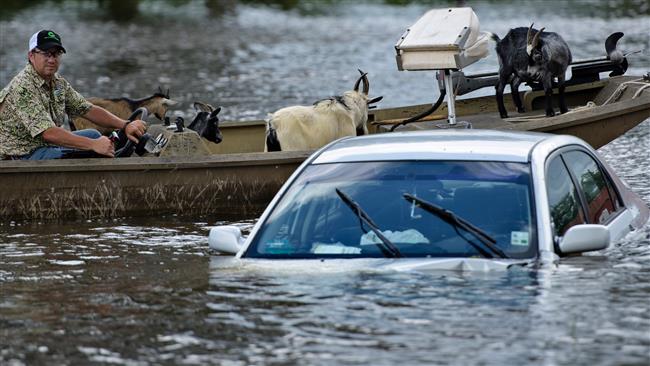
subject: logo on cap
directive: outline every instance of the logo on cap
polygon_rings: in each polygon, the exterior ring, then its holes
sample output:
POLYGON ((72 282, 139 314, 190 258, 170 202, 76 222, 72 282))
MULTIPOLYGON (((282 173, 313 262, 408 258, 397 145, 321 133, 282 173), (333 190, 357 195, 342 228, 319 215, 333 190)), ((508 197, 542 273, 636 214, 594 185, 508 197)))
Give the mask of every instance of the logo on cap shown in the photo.
POLYGON ((54 39, 56 41, 60 42, 60 40, 54 32, 50 31, 48 31, 47 34, 48 35, 43 38, 46 39, 54 39))

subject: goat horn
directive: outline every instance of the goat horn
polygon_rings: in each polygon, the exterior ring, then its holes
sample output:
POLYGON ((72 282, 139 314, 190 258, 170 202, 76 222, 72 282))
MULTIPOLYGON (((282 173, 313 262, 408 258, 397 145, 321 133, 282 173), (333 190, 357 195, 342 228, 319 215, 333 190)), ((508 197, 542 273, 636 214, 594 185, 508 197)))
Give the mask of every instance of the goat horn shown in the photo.
POLYGON ((369 81, 367 77, 367 73, 363 73, 362 75, 363 87, 363 95, 364 93, 367 97, 369 90, 369 81))
POLYGON ((532 40, 532 36, 531 34, 534 24, 535 23, 532 23, 528 30, 527 35, 527 45, 530 45, 532 40))
POLYGON ((532 43, 532 48, 537 47, 539 40, 539 38, 541 34, 544 30, 545 28, 543 27, 537 32, 533 38, 532 43))
POLYGON ((363 72, 362 70, 358 69, 358 70, 361 75, 357 80, 355 83, 354 87, 354 91, 358 92, 359 86, 361 81, 363 81, 363 90, 362 92, 366 95, 368 95, 369 87, 369 83, 367 77, 367 73, 363 72))
MULTIPOLYGON (((357 92, 358 92, 359 86, 362 79, 362 77, 359 77, 356 81, 354 85, 354 86, 353 90, 357 92)), ((359 69, 358 70, 363 76, 363 72, 359 69)))

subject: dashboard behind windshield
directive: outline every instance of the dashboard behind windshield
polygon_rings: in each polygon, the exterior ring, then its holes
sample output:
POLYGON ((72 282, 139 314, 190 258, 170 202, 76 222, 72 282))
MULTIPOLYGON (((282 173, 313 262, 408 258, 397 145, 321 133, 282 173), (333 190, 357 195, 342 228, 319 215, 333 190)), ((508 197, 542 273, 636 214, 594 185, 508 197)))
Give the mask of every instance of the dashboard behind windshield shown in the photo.
POLYGON ((258 258, 338 258, 383 257, 379 238, 336 193, 337 188, 357 203, 380 229, 382 234, 395 244, 403 257, 481 257, 475 246, 467 241, 476 239, 463 230, 422 209, 404 198, 405 192, 450 211, 484 231, 496 240, 496 245, 511 258, 526 258, 535 256, 536 248, 531 199, 530 169, 528 164, 505 162, 420 161, 338 163, 311 165, 304 170, 279 201, 260 228, 243 257, 258 258))

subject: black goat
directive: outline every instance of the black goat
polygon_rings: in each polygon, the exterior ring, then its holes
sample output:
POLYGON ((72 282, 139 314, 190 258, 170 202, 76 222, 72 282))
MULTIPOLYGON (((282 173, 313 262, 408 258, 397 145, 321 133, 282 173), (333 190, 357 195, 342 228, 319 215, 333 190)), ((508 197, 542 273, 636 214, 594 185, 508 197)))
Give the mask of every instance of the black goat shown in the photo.
POLYGON ((512 96, 517 109, 521 113, 525 111, 518 92, 518 88, 522 81, 529 83, 540 82, 544 88, 546 100, 545 116, 554 116, 552 97, 553 79, 558 78, 560 112, 564 113, 568 111, 564 97, 565 72, 572 60, 570 49, 561 36, 553 32, 544 32, 545 27, 538 31, 532 25, 528 28, 522 27, 511 29, 502 40, 492 33, 492 37, 496 42, 496 49, 499 61, 499 80, 496 86, 496 95, 498 107, 501 118, 508 118, 503 101, 503 92, 506 84, 510 83, 512 96))
POLYGON ((219 123, 218 113, 221 111, 221 107, 217 107, 216 109, 207 103, 195 102, 194 107, 198 113, 187 128, 194 130, 201 136, 212 142, 217 144, 221 142, 223 139, 218 123, 219 123))

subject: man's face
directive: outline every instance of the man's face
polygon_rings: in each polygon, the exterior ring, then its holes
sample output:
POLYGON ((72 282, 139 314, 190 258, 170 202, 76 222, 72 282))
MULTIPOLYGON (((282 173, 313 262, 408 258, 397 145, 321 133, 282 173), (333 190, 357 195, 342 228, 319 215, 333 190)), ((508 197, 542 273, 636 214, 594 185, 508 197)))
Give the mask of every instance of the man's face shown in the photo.
POLYGON ((28 53, 28 57, 31 63, 38 74, 46 80, 50 80, 58 70, 63 52, 62 50, 56 47, 53 47, 46 51, 43 51, 36 48, 28 53))

